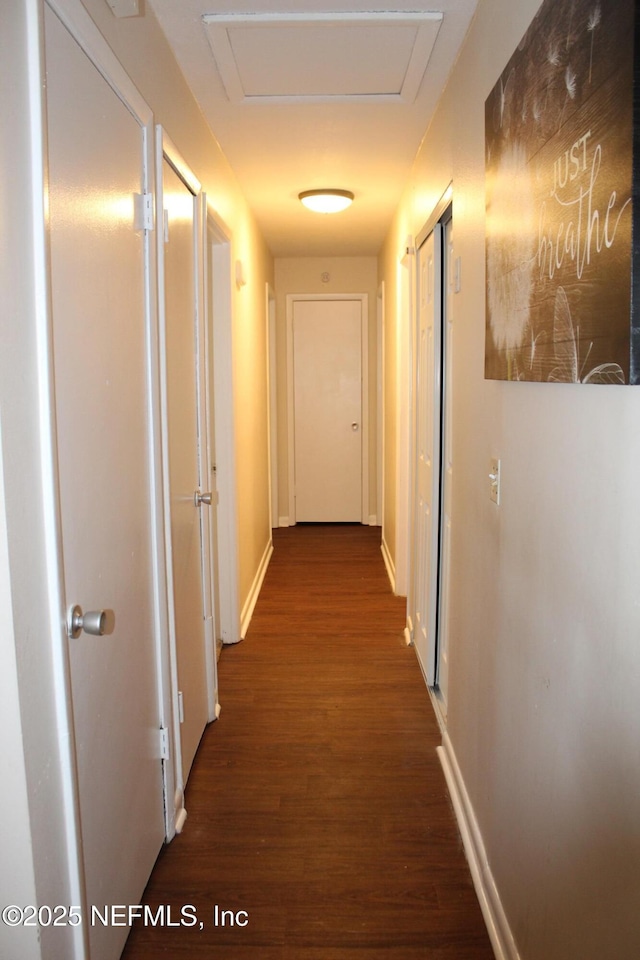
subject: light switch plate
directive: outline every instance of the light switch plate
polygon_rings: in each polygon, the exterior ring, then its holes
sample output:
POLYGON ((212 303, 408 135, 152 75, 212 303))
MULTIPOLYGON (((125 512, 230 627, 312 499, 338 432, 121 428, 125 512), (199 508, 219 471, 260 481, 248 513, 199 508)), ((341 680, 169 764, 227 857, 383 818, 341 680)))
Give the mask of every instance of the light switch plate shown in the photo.
POLYGON ((458 294, 461 290, 461 257, 457 257, 454 262, 454 292, 458 294))
POLYGON ((490 484, 490 500, 498 505, 500 504, 500 471, 501 463, 500 459, 493 458, 490 462, 490 470, 489 474, 490 484))

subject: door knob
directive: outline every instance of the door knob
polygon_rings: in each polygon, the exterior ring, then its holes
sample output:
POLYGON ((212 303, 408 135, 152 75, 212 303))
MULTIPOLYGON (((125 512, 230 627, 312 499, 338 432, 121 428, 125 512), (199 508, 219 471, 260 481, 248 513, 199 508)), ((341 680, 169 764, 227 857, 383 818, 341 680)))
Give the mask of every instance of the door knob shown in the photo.
POLYGON ((96 636, 108 635, 114 632, 115 624, 115 613, 111 610, 88 611, 84 615, 82 609, 78 604, 69 608, 67 619, 67 632, 69 637, 74 639, 80 636, 81 631, 96 636))
POLYGON ((201 504, 212 505, 212 493, 210 492, 202 493, 197 489, 194 494, 194 502, 196 507, 203 505, 201 504))
POLYGON ((351 426, 353 431, 357 431, 359 428, 359 423, 357 422, 352 422, 351 426))

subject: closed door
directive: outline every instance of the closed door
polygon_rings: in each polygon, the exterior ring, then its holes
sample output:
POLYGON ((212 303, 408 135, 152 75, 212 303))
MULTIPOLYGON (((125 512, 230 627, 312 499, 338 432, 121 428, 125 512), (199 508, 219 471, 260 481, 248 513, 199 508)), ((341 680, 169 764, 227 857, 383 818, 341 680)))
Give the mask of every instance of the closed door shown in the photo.
MULTIPOLYGON (((144 193, 143 129, 56 17, 45 6, 45 45, 47 84, 51 288, 59 485, 66 608, 78 603, 85 611, 105 609, 115 612, 114 631, 98 637, 81 631, 68 645, 83 863, 88 905, 137 904, 164 838, 162 767, 160 756, 152 537, 145 275, 145 237, 134 221, 134 195, 144 193)), ((118 960, 128 931, 125 926, 87 925, 92 960, 118 960)))
POLYGON ((295 520, 299 522, 360 522, 363 516, 362 507, 362 309, 360 300, 300 300, 293 303, 294 444, 295 520))
POLYGON ((164 356, 166 389, 167 463, 171 543, 170 558, 174 619, 183 785, 187 778, 208 717, 207 663, 205 639, 201 510, 210 507, 196 504, 195 493, 200 490, 199 395, 198 371, 199 353, 199 332, 197 322, 196 219, 196 196, 165 158, 162 165, 162 179, 164 218, 163 266, 164 282, 164 356))
POLYGON ((438 537, 439 493, 439 457, 440 407, 438 396, 440 374, 434 359, 439 355, 439 323, 441 300, 440 254, 441 230, 439 224, 418 250, 418 309, 416 339, 415 454, 414 543, 412 565, 413 584, 411 594, 413 601, 414 640, 418 657, 429 684, 434 684, 436 670, 435 635, 437 592, 438 537))

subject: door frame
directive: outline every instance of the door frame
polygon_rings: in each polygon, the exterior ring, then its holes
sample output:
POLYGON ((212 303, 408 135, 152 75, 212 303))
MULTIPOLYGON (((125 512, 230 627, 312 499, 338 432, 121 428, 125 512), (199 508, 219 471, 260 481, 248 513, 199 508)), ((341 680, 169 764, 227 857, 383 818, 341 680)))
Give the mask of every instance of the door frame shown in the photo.
MULTIPOLYGON (((426 548, 432 559, 428 587, 429 602, 427 636, 427 662, 420 664, 435 705, 439 722, 444 729, 446 716, 438 701, 437 692, 438 668, 438 625, 442 620, 440 606, 443 592, 448 589, 441 566, 442 512, 442 446, 445 426, 442 420, 445 389, 443 361, 442 327, 444 316, 445 292, 443 288, 440 292, 439 315, 434 332, 433 368, 429 373, 432 388, 428 398, 434 423, 434 450, 432 508, 434 512, 431 541, 426 548)), ((453 214, 452 189, 450 185, 437 204, 431 216, 417 236, 415 246, 415 293, 412 323, 411 350, 411 377, 413 396, 411 407, 411 438, 410 527, 413 532, 417 489, 417 458, 416 409, 420 399, 417 381, 417 335, 419 320, 420 290, 420 271, 418 267, 420 251, 428 237, 451 219, 453 214)), ((418 548, 412 531, 410 550, 410 564, 408 584, 406 633, 411 642, 414 636, 415 582, 418 566, 418 548)), ((442 240, 444 233, 442 229, 442 236, 437 235, 437 267, 443 271, 445 262, 442 240)))
MULTIPOLYGON (((77 760, 75 744, 65 603, 66 596, 62 555, 62 520, 60 508, 57 435, 55 417, 55 382, 53 364, 53 320, 50 285, 49 233, 44 200, 48 183, 46 136, 46 94, 42 10, 29 14, 30 67, 33 109, 29 122, 34 148, 31 173, 33 207, 34 269, 36 280, 36 340, 39 374, 40 461, 43 481, 41 492, 45 546, 45 566, 48 585, 48 617, 51 642, 51 664, 61 792, 64 805, 63 861, 71 902, 81 907, 83 917, 88 915, 82 848, 77 760)), ((163 517, 159 405, 158 344, 155 253, 151 226, 144 228, 145 286, 145 324, 147 343, 146 379, 147 383, 150 526, 152 534, 155 645, 157 670, 155 680, 158 691, 158 763, 160 759, 160 730, 167 724, 166 705, 163 693, 167 682, 165 647, 162 638, 166 636, 167 620, 163 517)), ((146 197, 155 195, 155 171, 153 114, 79 0, 46 0, 47 4, 140 126, 143 144, 143 183, 146 197)), ((89 956, 88 924, 83 923, 67 928, 73 960, 83 960, 89 956)))
POLYGON ((276 295, 268 281, 265 288, 266 309, 266 332, 268 348, 267 369, 268 409, 268 427, 269 443, 268 447, 269 473, 270 530, 279 525, 278 484, 277 399, 277 336, 276 295))
POLYGON ((369 335, 368 294, 296 294, 286 295, 287 351, 287 379, 288 465, 289 525, 295 525, 295 442, 294 419, 294 359, 293 326, 294 306, 297 301, 359 301, 361 306, 361 373, 362 463, 361 517, 361 523, 368 525, 370 512, 369 507, 369 371, 368 367, 369 335))
POLYGON ((201 234, 199 245, 202 252, 201 259, 202 266, 201 275, 202 307, 198 329, 200 361, 198 365, 200 434, 202 451, 199 458, 200 478, 200 490, 212 492, 211 510, 200 510, 202 542, 202 573, 205 628, 205 659, 207 675, 207 695, 208 723, 219 717, 219 697, 217 659, 216 619, 219 615, 219 564, 215 561, 219 555, 217 546, 214 542, 214 533, 219 525, 212 521, 212 511, 218 512, 217 476, 214 467, 216 453, 214 443, 215 432, 211 419, 215 417, 215 384, 211 362, 213 342, 214 303, 210 303, 208 278, 211 271, 209 260, 209 226, 206 195, 202 191, 199 215, 201 234))
POLYGON ((451 508, 453 497, 452 476, 456 468, 448 469, 448 464, 453 462, 452 400, 453 378, 453 297, 456 291, 455 270, 452 239, 453 223, 453 206, 450 202, 439 222, 441 233, 442 280, 441 332, 441 347, 440 472, 440 492, 438 542, 437 622, 435 628, 436 664, 433 694, 437 701, 440 714, 446 724, 448 704, 448 691, 450 623, 451 509, 447 512, 447 503, 451 508), (446 669, 443 664, 446 651, 446 669))
POLYGON ((384 280, 379 283, 376 298, 376 335, 377 367, 376 374, 377 378, 376 387, 377 400, 376 407, 376 425, 377 429, 376 442, 376 525, 384 528, 384 495, 385 487, 384 476, 385 446, 384 414, 385 410, 385 379, 384 375, 385 353, 384 343, 385 339, 385 285, 384 280))
MULTIPOLYGON (((187 815, 184 803, 184 779, 182 771, 182 753, 176 622, 173 589, 173 557, 169 471, 169 453, 165 326, 166 322, 164 298, 164 221, 162 164, 165 159, 194 197, 194 298, 197 352, 196 363, 198 436, 205 439, 205 448, 198 451, 200 489, 210 476, 203 477, 203 465, 208 454, 207 431, 204 311, 203 214, 202 186, 162 126, 158 124, 156 128, 156 200, 157 220, 156 241, 159 343, 159 370, 162 447, 162 483, 164 515, 165 568, 168 611, 168 672, 169 682, 163 690, 168 719, 169 756, 165 761, 165 811, 167 822, 167 835, 169 839, 182 830, 187 815)), ((217 702, 217 675, 214 637, 207 625, 207 611, 211 609, 210 578, 211 553, 208 538, 209 527, 200 510, 204 632, 208 720, 214 719, 217 702)))
POLYGON ((239 566, 234 405, 233 380, 233 308, 232 290, 235 280, 232 276, 232 234, 203 194, 204 248, 206 252, 206 269, 212 271, 213 302, 210 306, 205 295, 205 311, 211 310, 206 319, 207 335, 212 339, 213 375, 213 401, 216 473, 215 485, 218 495, 217 549, 220 560, 218 570, 220 631, 223 644, 240 642, 239 566))
POLYGON ((414 380, 412 376, 413 351, 413 328, 416 305, 415 291, 416 283, 413 238, 408 235, 398 261, 397 276, 399 302, 396 327, 396 489, 395 504, 396 518, 395 561, 393 585, 394 593, 400 596, 409 596, 410 554, 413 527, 412 520, 412 435, 414 391, 414 380))

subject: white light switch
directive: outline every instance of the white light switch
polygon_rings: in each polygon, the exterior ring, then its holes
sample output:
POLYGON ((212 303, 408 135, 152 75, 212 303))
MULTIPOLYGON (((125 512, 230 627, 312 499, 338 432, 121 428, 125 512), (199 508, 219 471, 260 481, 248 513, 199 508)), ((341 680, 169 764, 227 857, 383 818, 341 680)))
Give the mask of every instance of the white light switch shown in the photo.
POLYGON ((490 484, 490 499, 499 506, 500 502, 500 471, 501 461, 498 459, 492 459, 490 463, 490 470, 489 474, 490 484))

